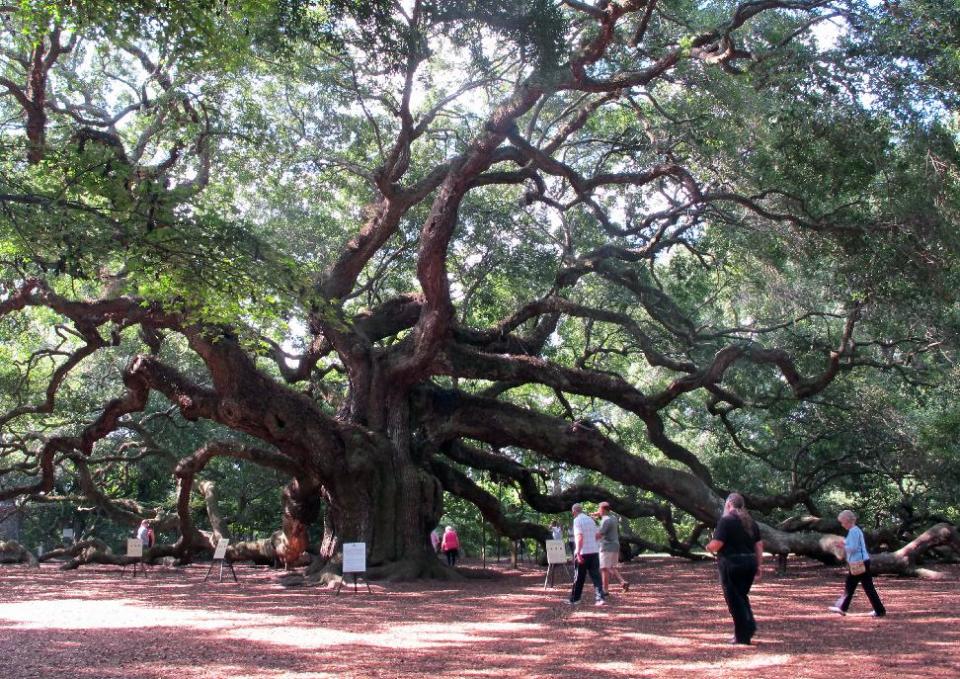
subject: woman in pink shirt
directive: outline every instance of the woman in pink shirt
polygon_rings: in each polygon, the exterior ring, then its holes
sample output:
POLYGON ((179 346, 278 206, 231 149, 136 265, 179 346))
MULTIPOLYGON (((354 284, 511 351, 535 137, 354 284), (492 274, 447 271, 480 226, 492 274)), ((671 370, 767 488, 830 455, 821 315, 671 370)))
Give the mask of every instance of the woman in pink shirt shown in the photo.
POLYGON ((441 551, 446 555, 448 566, 454 567, 459 553, 459 540, 456 531, 450 526, 446 526, 442 539, 441 546, 441 551))

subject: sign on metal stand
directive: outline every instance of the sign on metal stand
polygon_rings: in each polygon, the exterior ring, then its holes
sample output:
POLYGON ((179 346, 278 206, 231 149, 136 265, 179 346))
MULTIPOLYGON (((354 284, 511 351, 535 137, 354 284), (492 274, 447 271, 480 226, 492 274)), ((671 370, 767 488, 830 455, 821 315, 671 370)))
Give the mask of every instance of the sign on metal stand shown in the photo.
MULTIPOLYGON (((365 574, 366 568, 366 548, 364 542, 343 543, 343 576, 337 588, 335 594, 339 594, 343 584, 343 579, 349 574, 351 575, 354 587, 354 591, 357 592, 357 581, 360 574, 365 574)), ((364 583, 368 591, 371 592, 369 585, 364 577, 364 583)))
POLYGON ((130 559, 137 559, 134 561, 129 561, 125 563, 121 572, 120 576, 123 577, 128 566, 132 566, 132 577, 137 577, 138 566, 145 578, 147 574, 147 568, 143 558, 143 542, 138 538, 128 538, 126 542, 126 556, 130 559))
POLYGON ((218 582, 222 582, 224 564, 228 566, 235 582, 239 584, 232 562, 226 560, 226 551, 229 544, 230 540, 222 537, 218 542, 214 553, 212 562, 204 580, 205 583, 219 560, 220 565, 218 582))
POLYGON ((568 561, 565 546, 563 540, 546 540, 545 543, 548 567, 543 589, 547 590, 548 584, 553 587, 555 575, 555 570, 562 565, 567 571, 571 578, 573 577, 568 561))

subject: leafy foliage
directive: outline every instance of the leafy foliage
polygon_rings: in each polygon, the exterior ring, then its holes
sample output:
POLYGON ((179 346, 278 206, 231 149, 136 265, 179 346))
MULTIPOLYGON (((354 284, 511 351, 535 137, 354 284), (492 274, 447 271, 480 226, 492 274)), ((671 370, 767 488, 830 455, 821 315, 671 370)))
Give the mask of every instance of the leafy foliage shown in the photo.
MULTIPOLYGON (((533 508, 568 488, 601 487, 635 515, 626 527, 676 553, 687 553, 725 491, 740 487, 770 523, 803 509, 826 514, 847 503, 908 533, 932 516, 956 517, 956 421, 949 415, 957 344, 958 167, 956 7, 936 0, 889 3, 560 3, 547 1, 145 0, 23 3, 4 14, 0 140, 0 317, 4 487, 51 483, 64 506, 94 495, 105 520, 171 516, 178 502, 173 474, 212 441, 236 446, 198 472, 221 488, 221 511, 239 534, 263 538, 279 505, 291 544, 326 510, 325 549, 360 529, 416 543, 441 518, 457 524, 467 545, 479 545, 484 520, 519 535, 540 536, 553 515, 533 508), (380 516, 345 519, 354 496, 366 498, 380 516), (444 457, 460 439, 475 447, 477 459, 444 457), (87 457, 102 497, 81 484, 87 457), (433 504, 435 483, 448 491, 443 508, 433 504)), ((204 525, 202 498, 190 499, 195 524, 204 525)))

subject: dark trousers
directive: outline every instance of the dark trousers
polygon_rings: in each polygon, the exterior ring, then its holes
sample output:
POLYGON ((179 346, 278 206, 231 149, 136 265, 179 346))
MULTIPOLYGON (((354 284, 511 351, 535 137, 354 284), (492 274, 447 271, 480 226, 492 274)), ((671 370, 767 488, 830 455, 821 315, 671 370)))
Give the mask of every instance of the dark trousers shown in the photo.
POLYGON ((447 562, 450 567, 455 566, 456 561, 458 556, 458 549, 450 549, 445 551, 447 562))
POLYGON ((583 563, 575 563, 576 568, 575 573, 575 579, 570 598, 570 602, 575 602, 580 600, 585 581, 586 575, 589 574, 595 590, 595 595, 597 600, 602 600, 604 596, 602 588, 602 583, 599 566, 599 553, 593 553, 591 554, 582 554, 583 563))
POLYGON ((750 604, 748 595, 756 575, 758 566, 756 556, 752 554, 737 554, 728 556, 722 556, 719 560, 719 568, 720 580, 726 603, 734 622, 735 638, 738 643, 749 643, 757 628, 750 604))
POLYGON ((886 612, 873 583, 870 567, 870 560, 863 562, 866 569, 864 573, 859 575, 854 575, 848 572, 846 577, 844 594, 838 600, 836 604, 841 610, 845 612, 849 609, 853 595, 855 594, 858 583, 862 585, 864 591, 877 615, 884 615, 886 612))

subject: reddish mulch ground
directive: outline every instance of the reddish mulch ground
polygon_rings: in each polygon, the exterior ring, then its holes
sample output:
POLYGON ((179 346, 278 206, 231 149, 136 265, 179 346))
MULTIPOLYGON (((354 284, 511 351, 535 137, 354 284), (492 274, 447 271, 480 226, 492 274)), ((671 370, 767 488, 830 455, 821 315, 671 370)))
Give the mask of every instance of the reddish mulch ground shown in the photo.
POLYGON ((791 561, 788 576, 767 575, 751 596, 760 628, 753 647, 726 646, 732 630, 711 563, 693 564, 671 559, 649 559, 621 566, 633 586, 627 594, 614 589, 608 607, 593 607, 590 584, 579 607, 565 606, 566 588, 543 589, 544 571, 531 565, 515 571, 499 566, 497 578, 455 583, 372 584, 373 594, 346 588, 336 597, 330 589, 281 587, 277 570, 237 566, 241 584, 202 582, 207 570, 202 564, 185 569, 153 567, 148 578, 120 578, 118 568, 92 567, 65 573, 48 563, 39 570, 0 566, 0 677, 141 678, 177 677, 184 679, 236 678, 443 677, 789 677, 793 678, 960 677, 960 568, 940 568, 947 576, 939 581, 883 577, 876 580, 890 615, 874 620, 861 590, 847 618, 825 611, 841 591, 842 572, 804 561, 791 561))

